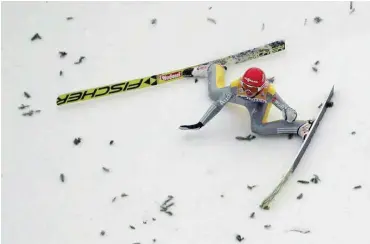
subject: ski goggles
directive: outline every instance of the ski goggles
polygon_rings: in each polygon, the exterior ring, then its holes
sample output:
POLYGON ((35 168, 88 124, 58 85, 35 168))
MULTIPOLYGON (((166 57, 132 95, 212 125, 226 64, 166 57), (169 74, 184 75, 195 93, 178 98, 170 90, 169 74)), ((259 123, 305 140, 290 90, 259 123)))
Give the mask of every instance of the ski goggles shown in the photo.
POLYGON ((248 96, 252 96, 255 95, 260 92, 260 91, 264 89, 264 85, 260 87, 251 86, 243 83, 241 85, 243 89, 246 93, 248 96))

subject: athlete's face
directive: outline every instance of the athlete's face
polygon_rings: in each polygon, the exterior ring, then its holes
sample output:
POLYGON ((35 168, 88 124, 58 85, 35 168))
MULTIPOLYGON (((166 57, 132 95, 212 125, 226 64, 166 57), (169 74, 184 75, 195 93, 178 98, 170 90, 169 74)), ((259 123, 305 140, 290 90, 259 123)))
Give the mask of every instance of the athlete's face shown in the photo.
POLYGON ((254 87, 255 86, 250 86, 246 84, 244 84, 243 82, 242 87, 248 97, 252 97, 256 95, 262 88, 254 87))

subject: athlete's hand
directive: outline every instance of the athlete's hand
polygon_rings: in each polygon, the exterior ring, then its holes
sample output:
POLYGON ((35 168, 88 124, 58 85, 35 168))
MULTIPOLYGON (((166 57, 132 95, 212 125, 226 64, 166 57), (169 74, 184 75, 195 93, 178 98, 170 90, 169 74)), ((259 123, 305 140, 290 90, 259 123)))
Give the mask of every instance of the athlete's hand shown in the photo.
POLYGON ((295 121, 297 117, 297 112, 293 109, 289 107, 285 108, 282 111, 284 119, 289 123, 291 123, 295 121))
POLYGON ((199 129, 204 126, 202 122, 198 122, 197 124, 189 125, 181 125, 179 128, 179 129, 184 130, 190 130, 199 129))

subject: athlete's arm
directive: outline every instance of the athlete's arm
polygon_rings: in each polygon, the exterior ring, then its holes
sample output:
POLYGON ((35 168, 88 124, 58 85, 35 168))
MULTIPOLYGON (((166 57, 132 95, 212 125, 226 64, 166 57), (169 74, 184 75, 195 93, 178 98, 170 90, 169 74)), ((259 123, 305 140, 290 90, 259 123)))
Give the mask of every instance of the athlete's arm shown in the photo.
POLYGON ((282 111, 284 119, 289 122, 292 122, 296 120, 297 116, 297 112, 286 103, 276 91, 276 90, 272 84, 270 84, 268 90, 268 94, 267 98, 268 102, 272 102, 280 111, 282 111))
POLYGON ((223 94, 218 100, 213 103, 202 117, 198 123, 191 125, 182 125, 181 124, 180 129, 184 130, 193 129, 199 129, 205 125, 218 114, 227 103, 231 100, 234 95, 231 90, 232 89, 227 89, 223 94))

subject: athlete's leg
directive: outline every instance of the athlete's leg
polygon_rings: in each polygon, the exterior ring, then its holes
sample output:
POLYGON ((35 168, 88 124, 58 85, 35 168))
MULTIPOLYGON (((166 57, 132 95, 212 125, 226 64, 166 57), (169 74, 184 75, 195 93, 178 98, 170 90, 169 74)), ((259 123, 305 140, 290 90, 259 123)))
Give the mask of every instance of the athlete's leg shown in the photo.
POLYGON ((254 133, 262 135, 268 135, 291 134, 297 134, 298 130, 301 126, 308 121, 297 120, 292 123, 288 123, 288 122, 284 120, 279 120, 270 122, 266 122, 268 118, 272 104, 273 103, 268 103, 264 104, 260 103, 248 104, 248 109, 250 113, 251 121, 251 129, 254 133))
MULTIPOLYGON (((229 86, 225 88, 225 71, 226 71, 225 67, 217 64, 213 64, 208 67, 207 73, 208 85, 208 97, 214 101, 218 100, 223 93, 224 93, 225 89, 230 89, 230 87, 229 86)), ((245 106, 245 101, 242 99, 235 96, 228 102, 234 104, 241 105, 245 106)))
POLYGON ((219 98, 223 93, 223 92, 225 85, 225 70, 223 66, 217 64, 213 64, 208 67, 207 73, 208 85, 208 96, 214 101, 219 99, 219 98))

